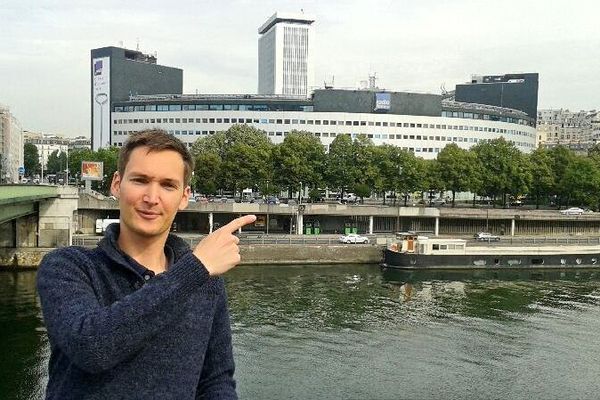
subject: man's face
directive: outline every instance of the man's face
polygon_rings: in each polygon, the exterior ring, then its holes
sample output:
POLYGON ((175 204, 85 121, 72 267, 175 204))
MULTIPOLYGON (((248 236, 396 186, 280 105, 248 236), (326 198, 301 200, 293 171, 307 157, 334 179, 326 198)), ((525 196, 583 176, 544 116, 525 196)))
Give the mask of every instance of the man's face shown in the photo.
POLYGON ((184 163, 182 158, 177 152, 170 150, 148 152, 148 148, 144 146, 133 149, 122 177, 118 172, 114 175, 110 191, 119 199, 121 227, 121 233, 137 235, 148 238, 167 234, 177 211, 183 209, 187 206, 190 193, 190 188, 184 185, 184 163))

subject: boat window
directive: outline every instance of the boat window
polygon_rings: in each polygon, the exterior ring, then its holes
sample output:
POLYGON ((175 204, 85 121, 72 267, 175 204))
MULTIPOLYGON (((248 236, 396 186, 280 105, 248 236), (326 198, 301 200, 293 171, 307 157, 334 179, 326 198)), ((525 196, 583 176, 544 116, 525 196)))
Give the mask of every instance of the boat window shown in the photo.
POLYGON ((462 245, 456 245, 456 250, 463 250, 464 248, 464 246, 462 245))
POLYGON ((531 262, 531 264, 536 265, 540 265, 544 264, 544 260, 542 259, 532 259, 531 262))
POLYGON ((438 250, 440 249, 440 245, 438 244, 433 244, 433 250, 438 250))
POLYGON ((447 250, 447 245, 442 245, 444 244, 440 245, 440 250, 447 250))

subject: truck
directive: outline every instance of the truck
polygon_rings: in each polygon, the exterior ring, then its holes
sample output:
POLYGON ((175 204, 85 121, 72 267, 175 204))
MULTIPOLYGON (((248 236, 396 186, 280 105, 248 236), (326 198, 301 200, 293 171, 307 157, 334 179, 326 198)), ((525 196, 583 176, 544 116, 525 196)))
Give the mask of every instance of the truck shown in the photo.
POLYGON ((97 219, 95 225, 95 230, 96 234, 98 234, 103 235, 109 225, 113 223, 120 223, 120 219, 115 219, 108 218, 104 219, 97 219))

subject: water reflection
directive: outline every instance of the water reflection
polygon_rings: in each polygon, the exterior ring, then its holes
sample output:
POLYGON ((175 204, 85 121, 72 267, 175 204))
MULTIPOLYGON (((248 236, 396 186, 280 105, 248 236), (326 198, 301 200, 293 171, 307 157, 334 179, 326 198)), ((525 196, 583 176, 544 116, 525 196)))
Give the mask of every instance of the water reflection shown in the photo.
MULTIPOLYGON (((226 275, 233 327, 240 398, 280 399, 377 398, 440 398, 490 398, 518 399, 531 398, 595 398, 600 386, 596 378, 600 371, 600 343, 595 339, 600 327, 600 281, 598 273, 592 270, 490 271, 381 271, 378 266, 346 265, 342 266, 240 266, 226 275)), ((35 272, 0 272, 0 339, 5 350, 0 357, 0 399, 40 399, 45 386, 48 349, 35 290, 35 272)))
POLYGON ((42 399, 47 379, 46 366, 49 355, 49 348, 43 326, 41 311, 35 288, 35 271, 22 271, 18 272, 0 272, 0 341, 4 350, 0 356, 0 397, 8 399, 42 399))

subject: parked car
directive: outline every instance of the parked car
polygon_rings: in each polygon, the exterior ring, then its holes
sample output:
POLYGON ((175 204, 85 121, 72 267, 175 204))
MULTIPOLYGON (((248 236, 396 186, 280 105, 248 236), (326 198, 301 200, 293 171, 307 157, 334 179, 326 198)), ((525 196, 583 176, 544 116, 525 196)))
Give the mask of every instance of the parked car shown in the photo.
POLYGON ((489 241, 487 242, 494 241, 500 241, 500 236, 491 234, 492 233, 486 232, 478 232, 478 233, 474 235, 475 239, 478 241, 489 241))
POLYGON ((266 204, 277 205, 281 204, 280 203, 280 201, 277 197, 271 196, 266 199, 266 204))
POLYGON ((560 210, 560 214, 565 215, 582 215, 584 212, 584 210, 578 207, 571 207, 571 208, 560 210))
POLYGON ((446 204, 446 200, 443 198, 435 198, 431 200, 430 205, 433 206, 443 206, 446 204))
POLYGON ((369 239, 367 237, 352 233, 350 234, 344 235, 339 238, 339 242, 349 244, 354 243, 362 243, 367 244, 369 243, 369 239))
POLYGON ((339 199, 342 204, 353 203, 357 203, 359 199, 358 198, 354 193, 346 193, 343 198, 339 199))

